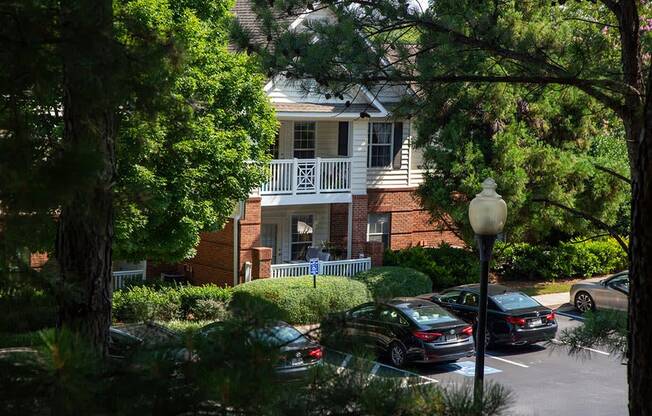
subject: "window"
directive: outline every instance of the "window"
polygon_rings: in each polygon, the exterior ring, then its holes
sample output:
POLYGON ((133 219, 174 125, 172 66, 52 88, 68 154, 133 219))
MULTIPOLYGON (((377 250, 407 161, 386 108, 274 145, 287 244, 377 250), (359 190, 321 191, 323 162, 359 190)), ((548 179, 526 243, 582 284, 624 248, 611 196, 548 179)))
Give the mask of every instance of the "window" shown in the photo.
POLYGON ((457 320, 441 307, 434 305, 426 306, 408 309, 406 312, 414 321, 420 324, 427 324, 425 325, 447 323, 456 321, 457 320))
POLYGON ((439 297, 439 300, 444 303, 454 304, 458 303, 459 296, 461 292, 462 291, 456 290, 452 290, 446 292, 439 297))
POLYGON ((479 302, 478 301, 478 297, 475 293, 465 292, 463 295, 462 299, 461 304, 467 306, 477 307, 479 302))
POLYGON ((408 325, 407 321, 404 319, 398 311, 392 308, 382 307, 380 313, 380 320, 387 323, 403 325, 408 325))
POLYGON ((305 261, 308 249, 313 243, 313 215, 292 215, 291 234, 291 261, 305 261))
POLYGON ((390 214, 368 214, 368 234, 367 241, 379 241, 383 243, 384 249, 388 249, 390 241, 390 214))
POLYGON ((392 161, 393 123, 369 123, 369 140, 368 167, 391 167, 392 161))
POLYGON ((350 316, 355 319, 373 319, 373 318, 375 314, 375 305, 364 305, 352 311, 350 316))
POLYGON ((502 309, 507 311, 521 309, 536 307, 541 306, 538 302, 526 295, 519 292, 511 292, 503 294, 492 296, 492 298, 502 309))
POLYGON ((294 157, 301 159, 309 159, 315 157, 315 148, 316 126, 316 122, 294 122, 294 157))

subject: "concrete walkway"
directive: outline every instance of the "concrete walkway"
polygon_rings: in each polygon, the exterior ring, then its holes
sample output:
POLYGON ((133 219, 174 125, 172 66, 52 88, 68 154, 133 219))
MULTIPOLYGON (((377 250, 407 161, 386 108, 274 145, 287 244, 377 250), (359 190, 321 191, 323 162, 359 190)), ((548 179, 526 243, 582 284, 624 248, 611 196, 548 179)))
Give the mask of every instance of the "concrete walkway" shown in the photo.
POLYGON ((570 303, 570 297, 569 292, 558 293, 548 294, 533 296, 533 298, 543 305, 552 308, 556 308, 562 305, 570 303))

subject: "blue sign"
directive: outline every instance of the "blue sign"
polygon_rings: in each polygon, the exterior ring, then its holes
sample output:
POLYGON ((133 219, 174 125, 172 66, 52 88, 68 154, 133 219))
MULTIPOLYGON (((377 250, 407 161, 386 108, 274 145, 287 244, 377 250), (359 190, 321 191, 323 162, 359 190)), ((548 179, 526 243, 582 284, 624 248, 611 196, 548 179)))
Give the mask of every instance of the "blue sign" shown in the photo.
POLYGON ((314 275, 312 276, 319 274, 319 259, 317 258, 314 258, 310 259, 309 267, 309 271, 310 275, 314 275))
MULTIPOLYGON (((475 374, 475 362, 469 361, 460 361, 449 365, 452 367, 456 367, 457 369, 455 372, 464 376, 469 377, 473 377, 475 374)), ((484 373, 485 375, 498 373, 502 371, 502 370, 497 369, 485 366, 484 373)))

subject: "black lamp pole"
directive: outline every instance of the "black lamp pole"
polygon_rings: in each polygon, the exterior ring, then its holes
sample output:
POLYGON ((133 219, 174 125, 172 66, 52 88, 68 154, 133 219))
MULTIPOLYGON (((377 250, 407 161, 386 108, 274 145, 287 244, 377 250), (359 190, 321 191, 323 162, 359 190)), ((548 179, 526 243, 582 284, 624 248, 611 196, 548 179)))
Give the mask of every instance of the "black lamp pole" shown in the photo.
POLYGON ((474 392, 474 400, 476 409, 482 409, 484 376, 485 347, 487 314, 488 294, 488 279, 489 263, 496 238, 496 235, 478 235, 477 238, 481 264, 480 287, 479 312, 477 317, 476 338, 476 350, 474 392))

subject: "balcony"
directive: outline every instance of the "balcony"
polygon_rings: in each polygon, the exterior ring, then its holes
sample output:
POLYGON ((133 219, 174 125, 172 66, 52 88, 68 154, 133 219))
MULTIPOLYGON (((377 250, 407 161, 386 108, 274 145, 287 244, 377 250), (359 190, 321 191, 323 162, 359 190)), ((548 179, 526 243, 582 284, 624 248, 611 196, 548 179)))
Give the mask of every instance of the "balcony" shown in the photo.
POLYGON ((263 205, 278 205, 304 203, 317 203, 350 202, 351 180, 351 158, 330 158, 294 159, 281 159, 273 160, 270 165, 270 174, 268 182, 261 187, 260 194, 263 200, 263 205))

